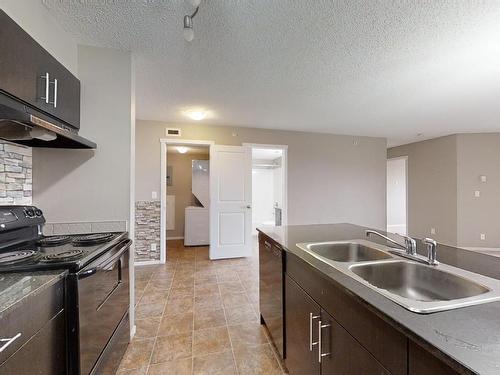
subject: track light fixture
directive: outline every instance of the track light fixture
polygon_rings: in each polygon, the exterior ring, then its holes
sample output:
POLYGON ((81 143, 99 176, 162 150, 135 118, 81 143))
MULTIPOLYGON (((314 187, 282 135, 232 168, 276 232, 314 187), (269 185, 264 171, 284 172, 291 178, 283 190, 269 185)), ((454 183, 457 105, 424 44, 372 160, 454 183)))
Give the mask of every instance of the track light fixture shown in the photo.
POLYGON ((184 28, 183 29, 183 35, 185 40, 189 42, 191 42, 194 38, 193 22, 193 18, 195 17, 198 12, 199 8, 199 4, 201 3, 201 0, 187 0, 188 3, 196 7, 195 11, 190 15, 185 15, 183 21, 184 28))

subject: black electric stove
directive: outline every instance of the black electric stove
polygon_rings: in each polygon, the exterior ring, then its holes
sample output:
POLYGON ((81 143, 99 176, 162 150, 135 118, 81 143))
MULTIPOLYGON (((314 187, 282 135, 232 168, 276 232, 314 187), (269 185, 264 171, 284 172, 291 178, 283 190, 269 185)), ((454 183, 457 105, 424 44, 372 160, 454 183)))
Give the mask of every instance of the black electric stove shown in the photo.
POLYGON ((67 374, 79 375, 114 373, 115 368, 109 364, 120 363, 119 359, 108 360, 109 358, 125 351, 129 340, 129 321, 128 310, 130 305, 129 276, 129 250, 132 243, 126 232, 79 234, 59 236, 43 236, 42 231, 45 220, 42 210, 31 206, 0 206, 0 273, 40 271, 54 269, 63 269, 68 271, 66 278, 66 298, 65 306, 67 321, 68 366, 67 374))
POLYGON ((71 272, 76 272, 107 250, 127 238, 127 233, 94 233, 92 234, 85 234, 61 236, 51 236, 43 237, 12 246, 6 249, 0 251, 0 272, 37 271, 51 269, 67 269, 71 272))

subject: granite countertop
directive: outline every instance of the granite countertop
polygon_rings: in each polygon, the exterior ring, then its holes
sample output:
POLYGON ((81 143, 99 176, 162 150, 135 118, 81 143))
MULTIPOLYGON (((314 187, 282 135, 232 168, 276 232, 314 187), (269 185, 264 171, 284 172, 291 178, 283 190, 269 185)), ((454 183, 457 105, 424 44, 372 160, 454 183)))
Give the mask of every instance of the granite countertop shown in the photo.
MULTIPOLYGON (((260 227, 259 231, 269 236, 282 246, 285 251, 292 253, 326 275, 339 285, 349 291, 375 313, 416 342, 464 374, 500 374, 500 302, 495 302, 429 314, 419 314, 411 312, 380 294, 307 253, 296 246, 297 243, 310 242, 366 239, 364 232, 367 228, 350 224, 327 224, 274 227, 260 227)), ((500 280, 500 258, 488 255, 444 245, 437 244, 437 258, 441 262, 500 280)), ((387 245, 384 240, 371 236, 369 241, 387 245)), ((418 242, 418 253, 427 254, 424 246, 418 242)))
POLYGON ((0 318, 14 308, 17 308, 25 302, 27 298, 36 295, 65 277, 67 271, 63 270, 53 270, 55 271, 34 272, 12 273, 0 273, 0 318))

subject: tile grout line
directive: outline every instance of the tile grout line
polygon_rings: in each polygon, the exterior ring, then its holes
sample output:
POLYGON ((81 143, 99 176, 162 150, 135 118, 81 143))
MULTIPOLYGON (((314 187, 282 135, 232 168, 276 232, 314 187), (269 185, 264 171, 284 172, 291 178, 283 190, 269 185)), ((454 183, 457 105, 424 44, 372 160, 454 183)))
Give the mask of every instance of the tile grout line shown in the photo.
MULTIPOLYGON (((172 288, 173 280, 175 276, 177 267, 177 260, 174 266, 174 271, 172 277, 172 281, 169 286, 167 295, 165 299, 163 309, 160 317, 160 321, 156 331, 156 336, 155 334, 153 346, 150 356, 146 370, 146 375, 149 373, 149 370, 151 366, 151 363, 155 348, 157 343, 158 335, 163 318, 170 293, 172 288)), ((150 281, 151 282, 152 281, 152 277, 150 281)))
POLYGON ((225 306, 222 298, 222 294, 220 288, 219 280, 218 275, 216 269, 217 288, 218 286, 219 293, 221 300, 222 309, 223 311, 226 323, 226 329, 228 336, 232 355, 234 367, 237 375, 239 374, 239 370, 237 365, 236 358, 232 341, 231 336, 229 332, 229 323, 227 317, 225 306))

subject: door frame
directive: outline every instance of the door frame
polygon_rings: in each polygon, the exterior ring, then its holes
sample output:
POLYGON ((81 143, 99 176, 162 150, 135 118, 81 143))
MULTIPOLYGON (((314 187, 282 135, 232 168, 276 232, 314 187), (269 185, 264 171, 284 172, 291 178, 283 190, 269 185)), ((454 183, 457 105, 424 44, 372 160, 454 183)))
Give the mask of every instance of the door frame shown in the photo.
MULTIPOLYGON (((243 146, 248 146, 253 150, 254 148, 259 149, 282 149, 282 175, 283 189, 282 194, 283 198, 282 217, 282 226, 288 225, 288 145, 263 144, 257 143, 242 143, 243 146)), ((253 208, 253 201, 252 206, 253 208)))
MULTIPOLYGON (((167 174, 167 146, 184 146, 203 145, 209 147, 209 157, 211 160, 212 154, 212 147, 216 142, 209 140, 192 140, 186 139, 164 138, 160 138, 161 150, 160 175, 160 236, 160 264, 164 264, 166 262, 167 254, 166 217, 166 204, 167 184, 166 180, 167 174)), ((210 172, 209 177, 209 184, 211 181, 212 175, 210 172)))
MULTIPOLYGON (((409 187, 408 183, 409 179, 408 162, 408 155, 402 155, 404 156, 400 156, 387 158, 386 163, 386 169, 387 167, 387 163, 390 161, 400 160, 404 160, 405 170, 405 192, 406 208, 405 217, 406 235, 408 235, 408 228, 409 230, 408 220, 409 214, 408 216, 409 208, 409 199, 408 201, 409 196, 408 191, 409 193, 409 187)), ((387 218, 386 216, 386 232, 388 228, 387 218)), ((386 210, 387 212, 387 207, 388 201, 386 196, 386 198, 386 210)), ((386 192, 387 190, 387 178, 386 180, 386 192)))

